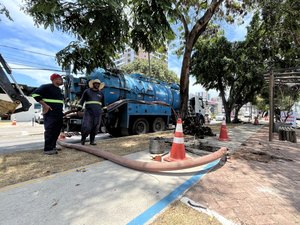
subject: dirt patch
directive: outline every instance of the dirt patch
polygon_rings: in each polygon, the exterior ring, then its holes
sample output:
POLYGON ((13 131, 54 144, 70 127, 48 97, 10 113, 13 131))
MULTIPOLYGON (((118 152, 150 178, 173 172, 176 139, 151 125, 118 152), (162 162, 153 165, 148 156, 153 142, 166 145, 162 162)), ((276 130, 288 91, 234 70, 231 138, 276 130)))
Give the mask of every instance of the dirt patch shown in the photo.
POLYGON ((248 149, 241 149, 236 153, 234 154, 232 158, 237 159, 253 160, 256 161, 267 163, 271 161, 272 160, 292 161, 293 161, 292 159, 284 157, 273 155, 269 153, 260 151, 255 151, 248 149))
POLYGON ((160 224, 169 225, 179 224, 182 225, 197 225, 201 224, 202 225, 221 225, 221 223, 213 217, 210 216, 203 213, 198 212, 198 211, 190 207, 189 207, 180 201, 175 201, 175 202, 171 204, 168 208, 153 221, 150 225, 162 225, 160 224))

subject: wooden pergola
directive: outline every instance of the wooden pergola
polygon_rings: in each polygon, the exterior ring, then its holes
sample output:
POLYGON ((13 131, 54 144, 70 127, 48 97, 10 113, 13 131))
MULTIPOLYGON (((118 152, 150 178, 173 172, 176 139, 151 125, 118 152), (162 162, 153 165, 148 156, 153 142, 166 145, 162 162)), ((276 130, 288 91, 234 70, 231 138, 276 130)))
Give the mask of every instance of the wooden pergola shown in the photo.
POLYGON ((270 72, 264 74, 265 81, 266 80, 269 84, 269 100, 270 104, 269 123, 269 141, 272 141, 273 137, 274 121, 274 88, 275 86, 286 85, 290 87, 294 87, 296 91, 300 92, 300 67, 296 67, 292 68, 280 69, 274 70, 270 70, 270 72))

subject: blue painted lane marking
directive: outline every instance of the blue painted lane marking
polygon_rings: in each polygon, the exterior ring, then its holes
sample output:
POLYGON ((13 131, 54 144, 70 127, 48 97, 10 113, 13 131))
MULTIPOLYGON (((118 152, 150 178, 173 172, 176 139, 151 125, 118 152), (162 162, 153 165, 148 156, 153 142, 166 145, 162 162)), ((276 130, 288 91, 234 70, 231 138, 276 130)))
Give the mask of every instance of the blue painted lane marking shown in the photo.
POLYGON ((202 170, 198 172, 189 179, 179 186, 168 195, 155 204, 153 205, 141 214, 129 222, 127 225, 140 225, 144 224, 154 216, 157 214, 172 202, 180 196, 183 192, 189 188, 197 182, 208 172, 215 166, 219 163, 220 159, 212 162, 206 165, 202 170))

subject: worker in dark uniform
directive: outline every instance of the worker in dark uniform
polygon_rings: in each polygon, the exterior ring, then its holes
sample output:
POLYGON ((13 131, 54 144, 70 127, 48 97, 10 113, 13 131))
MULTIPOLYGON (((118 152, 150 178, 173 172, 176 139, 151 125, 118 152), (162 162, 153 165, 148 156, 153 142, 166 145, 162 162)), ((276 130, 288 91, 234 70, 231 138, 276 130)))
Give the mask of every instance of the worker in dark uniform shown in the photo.
POLYGON ((63 85, 63 81, 62 77, 58 74, 53 74, 49 77, 52 83, 48 84, 42 85, 33 92, 32 97, 38 102, 42 105, 44 121, 44 142, 45 140, 44 147, 44 154, 50 155, 57 154, 56 141, 59 136, 61 129, 63 125, 63 111, 64 97, 61 90, 59 86, 63 85))
POLYGON ((85 103, 85 108, 82 125, 81 128, 81 144, 84 145, 86 140, 87 136, 90 135, 90 144, 92 145, 96 145, 95 141, 95 137, 98 132, 99 132, 99 128, 101 123, 102 111, 102 106, 104 102, 104 96, 101 90, 104 86, 104 83, 101 83, 101 81, 97 79, 89 81, 89 88, 84 91, 82 96, 80 100, 78 108, 79 110, 83 108, 83 104, 85 103))

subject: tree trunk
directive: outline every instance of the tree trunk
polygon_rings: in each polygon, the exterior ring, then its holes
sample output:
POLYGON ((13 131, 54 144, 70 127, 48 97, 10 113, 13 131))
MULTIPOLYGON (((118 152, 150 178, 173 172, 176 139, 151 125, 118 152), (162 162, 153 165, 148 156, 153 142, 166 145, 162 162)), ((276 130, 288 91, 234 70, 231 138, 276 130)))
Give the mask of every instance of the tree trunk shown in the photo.
POLYGON ((235 109, 235 111, 233 123, 238 123, 239 121, 238 116, 240 109, 242 106, 237 106, 233 109, 235 109))
MULTIPOLYGON (((224 88, 225 87, 221 88, 220 93, 220 94, 222 101, 225 113, 226 123, 231 123, 231 110, 232 110, 231 106, 226 100, 224 88)), ((221 82, 220 80, 219 82, 221 82)))
POLYGON ((185 117, 188 111, 188 107, 189 87, 189 70, 192 50, 195 44, 199 37, 205 30, 208 23, 211 19, 215 12, 219 6, 224 0, 212 0, 209 6, 203 16, 198 20, 196 22, 191 31, 189 31, 186 20, 183 15, 181 18, 182 23, 185 30, 185 49, 183 57, 180 80, 180 96, 181 100, 180 107, 180 113, 182 118, 186 118, 185 117))
POLYGON ((180 82, 180 97, 181 101, 180 106, 180 113, 182 118, 185 118, 186 115, 188 111, 187 105, 188 107, 189 89, 189 68, 191 57, 192 42, 190 44, 187 42, 185 49, 182 65, 181 71, 180 82))

